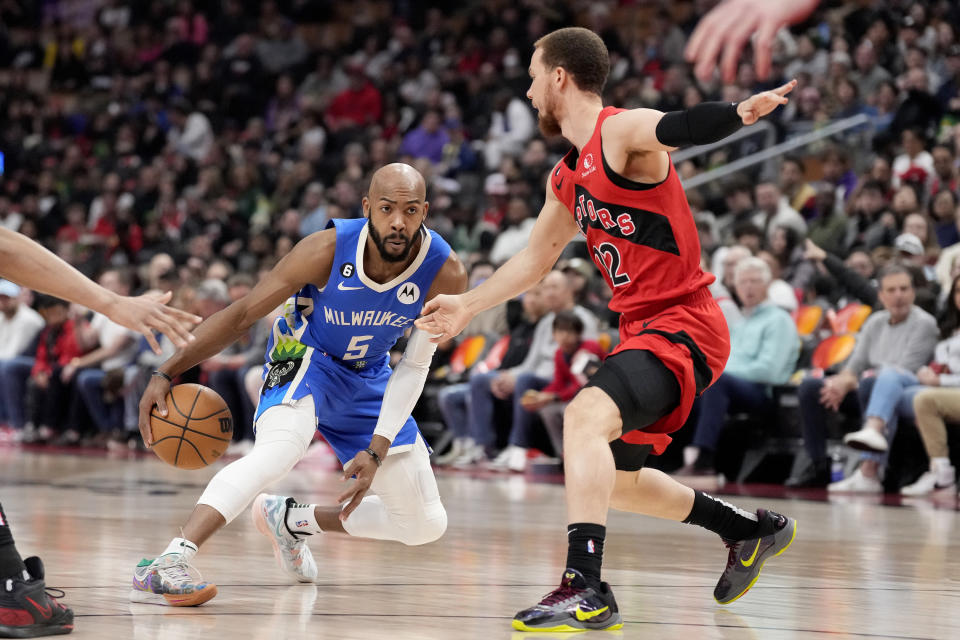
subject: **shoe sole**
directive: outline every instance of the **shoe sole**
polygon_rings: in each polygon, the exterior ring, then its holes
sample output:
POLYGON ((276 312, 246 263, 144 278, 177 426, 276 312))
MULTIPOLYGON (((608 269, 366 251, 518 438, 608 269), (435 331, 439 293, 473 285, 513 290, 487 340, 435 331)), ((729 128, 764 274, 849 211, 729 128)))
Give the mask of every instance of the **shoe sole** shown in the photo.
POLYGON ((209 583, 202 589, 189 594, 159 594, 132 589, 129 598, 131 602, 179 607, 185 607, 198 606, 203 604, 215 597, 218 593, 217 586, 209 583))
POLYGON ((785 546, 776 553, 762 560, 759 565, 756 576, 750 582, 745 589, 733 598, 723 601, 714 598, 718 604, 725 605, 729 604, 737 600, 743 596, 752 588, 759 578, 766 561, 770 559, 778 556, 785 552, 792 544, 796 536, 797 530, 797 520, 793 519, 793 530, 790 537, 785 546))
POLYGON ((882 449, 878 449, 870 446, 863 442, 856 440, 848 440, 843 443, 850 448, 860 451, 863 451, 873 453, 885 453, 889 451, 889 447, 882 449))
POLYGON ((0 638, 31 638, 52 635, 61 635, 71 633, 74 627, 72 623, 63 625, 52 625, 40 624, 25 626, 13 627, 0 625, 0 638))
POLYGON ((314 580, 290 570, 287 568, 283 558, 283 553, 278 544, 263 514, 263 504, 266 494, 260 494, 255 500, 251 511, 251 515, 255 527, 261 534, 269 539, 273 548, 275 559, 285 573, 299 582, 304 583, 313 583, 314 580))
POLYGON ((601 627, 597 626, 581 627, 576 627, 569 624, 564 624, 549 626, 529 626, 519 620, 512 620, 512 626, 514 630, 529 632, 573 632, 596 631, 612 631, 621 629, 623 625, 622 619, 618 613, 610 625, 601 627))

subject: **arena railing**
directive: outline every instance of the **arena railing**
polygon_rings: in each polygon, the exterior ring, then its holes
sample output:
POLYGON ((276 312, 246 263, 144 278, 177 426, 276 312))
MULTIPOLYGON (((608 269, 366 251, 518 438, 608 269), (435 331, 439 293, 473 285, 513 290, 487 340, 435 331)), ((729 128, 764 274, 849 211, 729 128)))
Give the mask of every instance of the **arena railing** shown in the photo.
POLYGON ((792 137, 778 144, 773 144, 776 134, 775 128, 771 123, 762 121, 748 128, 743 128, 731 136, 716 143, 688 148, 672 154, 672 160, 676 164, 688 159, 709 153, 717 149, 762 133, 766 143, 763 149, 682 181, 684 189, 689 190, 720 179, 753 166, 763 163, 799 148, 811 145, 827 138, 859 128, 869 136, 871 119, 865 113, 832 122, 813 131, 792 137))

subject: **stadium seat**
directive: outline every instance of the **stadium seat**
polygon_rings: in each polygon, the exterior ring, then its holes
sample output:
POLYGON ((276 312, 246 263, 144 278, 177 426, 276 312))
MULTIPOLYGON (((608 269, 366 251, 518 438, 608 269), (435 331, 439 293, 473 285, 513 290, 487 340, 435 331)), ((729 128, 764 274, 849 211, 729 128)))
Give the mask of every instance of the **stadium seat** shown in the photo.
POLYGON ((478 360, 483 351, 487 339, 481 335, 476 335, 467 338, 458 345, 451 356, 450 365, 451 372, 457 374, 462 374, 473 366, 478 360))
POLYGON ((823 320, 823 308, 813 305, 803 305, 791 314, 795 321, 798 333, 802 337, 806 337, 811 335, 820 328, 823 320))
POLYGON ((813 367, 818 369, 827 370, 843 362, 850 356, 853 351, 856 341, 854 336, 847 334, 836 336, 838 335, 831 336, 822 341, 816 348, 813 353, 811 363, 813 367))

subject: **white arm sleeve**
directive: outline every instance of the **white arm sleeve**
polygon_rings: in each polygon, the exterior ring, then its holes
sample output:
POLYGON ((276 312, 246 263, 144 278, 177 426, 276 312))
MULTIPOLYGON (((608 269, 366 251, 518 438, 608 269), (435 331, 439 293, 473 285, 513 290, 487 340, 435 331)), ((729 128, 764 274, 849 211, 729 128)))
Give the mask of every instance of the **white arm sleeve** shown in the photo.
POLYGON ((379 418, 373 434, 387 438, 391 443, 410 415, 421 394, 437 344, 431 342, 431 335, 414 328, 401 361, 397 365, 387 384, 379 418))

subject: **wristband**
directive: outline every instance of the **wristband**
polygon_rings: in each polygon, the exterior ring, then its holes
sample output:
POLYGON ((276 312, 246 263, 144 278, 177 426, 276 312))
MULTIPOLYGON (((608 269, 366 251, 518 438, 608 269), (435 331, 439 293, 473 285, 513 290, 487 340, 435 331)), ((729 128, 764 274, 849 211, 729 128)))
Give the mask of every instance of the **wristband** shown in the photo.
POLYGON ((378 467, 382 466, 382 460, 378 454, 371 448, 369 447, 363 450, 372 457, 376 463, 378 467))
POLYGON ((169 375, 162 371, 158 370, 154 370, 151 375, 151 376, 155 376, 164 378, 167 382, 172 382, 172 378, 169 375))

